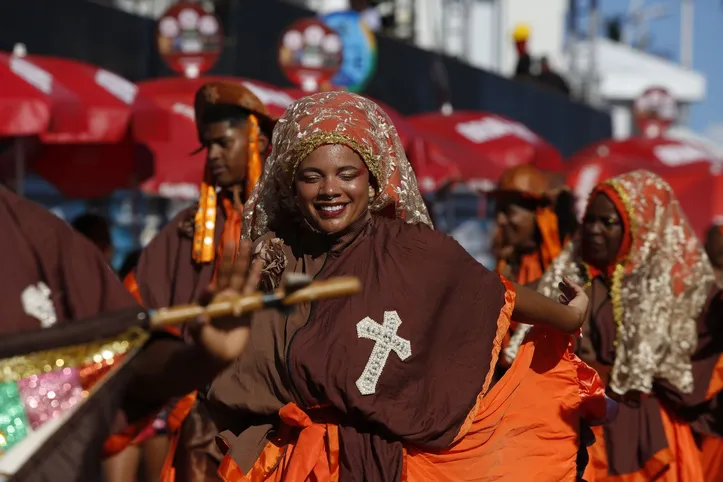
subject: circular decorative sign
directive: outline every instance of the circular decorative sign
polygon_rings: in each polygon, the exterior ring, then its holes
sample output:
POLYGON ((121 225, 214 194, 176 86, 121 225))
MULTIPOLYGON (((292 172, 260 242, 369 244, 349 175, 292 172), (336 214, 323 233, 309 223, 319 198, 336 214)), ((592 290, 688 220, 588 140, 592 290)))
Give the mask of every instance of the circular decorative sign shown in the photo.
POLYGON ((206 11, 198 3, 180 2, 167 9, 157 22, 157 43, 160 54, 170 68, 191 78, 197 77, 211 69, 218 59, 221 53, 223 44, 223 34, 221 26, 216 16, 206 11))
POLYGON ((332 83, 336 86, 344 87, 353 92, 361 92, 376 69, 377 57, 377 46, 375 36, 365 24, 361 14, 356 11, 350 10, 346 11, 336 12, 323 16, 322 20, 331 28, 338 33, 342 40, 343 50, 343 60, 340 70, 332 79, 332 83))
POLYGON ((341 67, 343 59, 343 46, 340 36, 319 19, 311 18, 297 21, 283 33, 279 48, 279 64, 286 77, 293 83, 306 91, 311 92, 327 88, 331 80, 341 67))
POLYGON ((634 117, 639 131, 642 136, 648 138, 654 138, 661 137, 664 133, 676 120, 678 116, 678 108, 677 103, 670 93, 664 88, 660 87, 653 87, 646 90, 634 103, 634 117))

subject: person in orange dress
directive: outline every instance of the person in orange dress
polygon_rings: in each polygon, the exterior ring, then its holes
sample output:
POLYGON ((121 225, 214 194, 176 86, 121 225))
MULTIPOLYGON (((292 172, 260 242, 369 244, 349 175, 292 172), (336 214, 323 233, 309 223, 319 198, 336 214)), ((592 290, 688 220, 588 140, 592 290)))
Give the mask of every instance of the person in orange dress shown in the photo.
MULTIPOLYGON (((519 284, 534 287, 575 231, 578 225, 574 212, 572 195, 561 180, 551 173, 546 173, 530 165, 521 165, 510 168, 502 174, 497 188, 489 195, 495 203, 496 218, 498 229, 494 239, 497 259, 497 272, 514 280, 519 284)), ((530 341, 538 345, 538 358, 547 359, 552 353, 545 354, 544 347, 557 346, 561 353, 559 366, 568 363, 572 366, 580 365, 581 361, 573 354, 573 338, 563 333, 538 329, 530 341)), ((518 325, 513 319, 508 333, 503 342, 503 353, 495 376, 499 379, 509 367, 517 354, 517 348, 522 341, 519 337, 514 347, 510 347, 511 338, 518 325)), ((594 439, 588 424, 599 422, 593 418, 581 424, 579 441, 578 470, 580 476, 588 461, 586 448, 594 439)), ((539 378, 538 385, 553 391, 560 386, 560 380, 556 380, 551 369, 539 378)), ((576 383, 574 379, 569 379, 571 387, 576 383)))
POLYGON ((686 482, 721 480, 711 460, 721 433, 722 350, 719 323, 723 301, 710 263, 668 183, 648 171, 635 171, 606 181, 597 186, 591 195, 580 232, 551 265, 540 281, 538 291, 555 298, 555 280, 565 275, 585 285, 591 300, 591 308, 577 352, 604 377, 610 395, 620 400, 618 417, 594 429, 596 441, 590 449, 591 462, 584 475, 588 482, 633 482, 642 481, 686 482), (708 453, 709 467, 703 468, 695 438, 703 439, 704 461, 708 453))
MULTIPOLYGON (((572 197, 569 191, 553 182, 553 177, 530 165, 519 165, 511 168, 504 172, 499 181, 497 188, 488 195, 494 203, 496 216, 497 230, 493 239, 493 250, 497 260, 496 268, 497 272, 521 285, 534 286, 550 264, 561 251, 563 245, 577 229, 577 222, 572 207, 572 197)), ((503 342, 503 348, 507 348, 512 333, 516 327, 514 320, 510 325, 510 331, 503 342)), ((502 357, 499 369, 503 371, 512 361, 502 357)))
MULTIPOLYGON (((250 314, 223 338, 196 336, 191 344, 171 340, 146 347, 132 362, 155 369, 137 372, 124 405, 129 418, 185 390, 193 380, 201 387, 212 381, 203 399, 219 430, 217 443, 226 452, 218 473, 224 481, 328 481, 345 480, 425 482, 430 481, 575 481, 579 419, 584 416, 606 417, 607 404, 600 378, 583 363, 568 363, 566 338, 547 343, 524 342, 512 367, 493 388, 490 384, 510 318, 573 334, 583 321, 588 304, 580 286, 565 283, 558 303, 487 270, 450 237, 434 230, 395 129, 379 105, 346 91, 314 94, 292 104, 275 129, 272 153, 246 207, 243 236, 254 241, 254 257, 261 266, 260 285, 267 290, 279 287, 286 273, 304 273, 319 280, 355 275, 363 285, 359 295, 301 304, 292 312, 267 311, 250 314), (219 365, 200 363, 199 348, 215 354, 219 365), (537 386, 541 376, 550 378, 544 391, 537 386), (196 375, 205 369, 209 378, 200 381, 196 375)), ((243 248, 239 259, 249 261, 243 248)))

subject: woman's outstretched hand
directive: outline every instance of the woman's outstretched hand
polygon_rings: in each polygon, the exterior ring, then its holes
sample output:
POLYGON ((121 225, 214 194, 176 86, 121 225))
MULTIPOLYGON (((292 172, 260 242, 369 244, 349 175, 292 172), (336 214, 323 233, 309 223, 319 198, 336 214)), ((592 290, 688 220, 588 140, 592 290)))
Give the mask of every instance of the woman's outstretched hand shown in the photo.
POLYGON ((580 327, 585 322, 589 306, 589 299, 583 288, 567 277, 563 277, 563 281, 558 284, 561 293, 558 299, 560 303, 564 304, 573 310, 572 314, 579 322, 580 327))
MULTIPOLYGON (((204 305, 214 302, 231 300, 241 295, 253 293, 257 288, 261 273, 262 266, 260 261, 251 262, 252 256, 251 252, 252 244, 247 240, 243 240, 240 245, 239 251, 235 261, 233 252, 235 245, 225 246, 223 252, 223 258, 218 268, 216 283, 211 284, 202 298, 199 302, 204 305)), ((211 319, 204 315, 197 322, 190 325, 190 333, 196 342, 215 358, 224 363, 229 363, 241 355, 246 347, 250 330, 250 314, 211 319)))
POLYGON ((531 289, 521 286, 517 286, 517 298, 512 317, 515 321, 532 325, 542 324, 569 333, 576 333, 582 326, 585 321, 589 304, 589 300, 583 289, 568 278, 564 278, 563 282, 558 285, 561 291, 558 303, 531 289))

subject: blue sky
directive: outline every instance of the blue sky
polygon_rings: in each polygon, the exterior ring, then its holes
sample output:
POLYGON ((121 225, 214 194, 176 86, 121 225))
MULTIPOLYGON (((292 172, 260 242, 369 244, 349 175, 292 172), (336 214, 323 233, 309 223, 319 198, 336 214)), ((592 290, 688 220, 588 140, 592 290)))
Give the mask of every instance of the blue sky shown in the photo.
MULTIPOLYGON (((707 100, 693 106, 688 122, 689 126, 698 132, 707 133, 718 140, 723 142, 723 52, 720 47, 723 42, 723 0, 694 0, 695 4, 694 69, 704 74, 707 79, 707 100)), ((663 4, 667 6, 667 17, 650 21, 649 25, 651 36, 651 51, 668 54, 677 62, 680 57, 679 41, 680 37, 680 0, 645 0, 645 5, 663 4)), ((629 0, 597 0, 604 16, 627 13, 629 0)), ((580 0, 581 14, 586 11, 589 0, 580 0)))

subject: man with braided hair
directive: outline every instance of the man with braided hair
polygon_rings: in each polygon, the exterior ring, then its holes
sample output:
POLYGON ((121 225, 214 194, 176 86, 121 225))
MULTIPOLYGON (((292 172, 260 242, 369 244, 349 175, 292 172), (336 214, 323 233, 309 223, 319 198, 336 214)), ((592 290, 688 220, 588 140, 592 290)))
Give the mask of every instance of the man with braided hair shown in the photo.
MULTIPOLYGON (((194 105, 200 148, 206 151, 206 165, 198 205, 184 210, 173 219, 144 250, 135 269, 125 280, 126 287, 147 307, 153 309, 197 301, 215 280, 217 264, 224 249, 238 248, 241 236, 241 222, 244 204, 254 185, 260 178, 275 122, 259 99, 239 82, 210 82, 201 87, 196 94, 194 105)), ((193 481, 215 476, 217 467, 213 459, 221 460, 214 441, 216 432, 210 419, 197 401, 198 393, 192 393, 180 400, 168 416, 168 424, 171 440, 170 450, 163 464, 156 464, 164 482, 175 480, 193 481)), ((110 455, 117 454, 138 436, 140 427, 133 426, 108 440, 105 451, 110 455)), ((124 467, 112 467, 115 457, 109 461, 109 472, 116 474, 124 467)), ((183 336, 179 331, 173 336, 183 336)))

